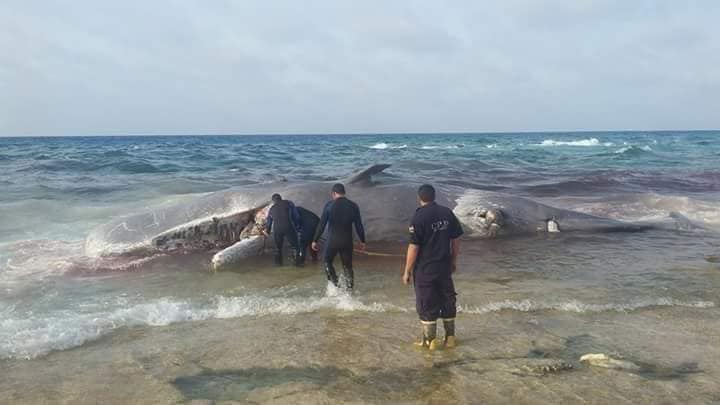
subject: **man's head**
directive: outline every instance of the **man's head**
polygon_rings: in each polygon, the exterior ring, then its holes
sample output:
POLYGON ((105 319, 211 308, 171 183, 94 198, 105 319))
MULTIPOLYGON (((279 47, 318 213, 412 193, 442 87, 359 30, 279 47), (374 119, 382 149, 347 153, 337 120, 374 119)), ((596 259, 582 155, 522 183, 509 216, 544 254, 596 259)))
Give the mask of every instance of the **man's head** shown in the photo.
POLYGON ((282 200, 282 198, 280 194, 274 193, 271 198, 274 203, 282 200))
POLYGON ((334 184, 331 190, 331 195, 333 199, 344 197, 346 193, 344 185, 340 183, 335 183, 337 184, 334 184))
POLYGON ((421 204, 425 205, 435 201, 435 191, 434 187, 428 184, 423 184, 425 185, 420 186, 418 190, 418 198, 421 204))

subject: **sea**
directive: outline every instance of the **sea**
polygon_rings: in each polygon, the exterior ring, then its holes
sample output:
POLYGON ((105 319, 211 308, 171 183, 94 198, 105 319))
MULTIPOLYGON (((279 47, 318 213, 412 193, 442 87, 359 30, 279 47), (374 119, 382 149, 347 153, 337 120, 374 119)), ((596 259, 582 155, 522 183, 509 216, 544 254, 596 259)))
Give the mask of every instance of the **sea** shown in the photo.
POLYGON ((167 403, 213 401, 296 403, 720 403, 720 131, 598 132, 210 136, 0 137, 0 403, 167 403), (643 232, 611 233, 575 232, 464 240, 455 281, 458 292, 457 349, 428 352, 413 347, 420 333, 412 288, 400 283, 406 240, 369 241, 370 255, 356 254, 356 290, 351 294, 328 285, 320 265, 274 267, 268 254, 226 271, 215 272, 208 264, 213 252, 157 255, 115 266, 103 265, 101 254, 87 241, 94 230, 117 219, 170 204, 183 205, 233 187, 283 183, 332 182, 378 162, 391 165, 378 180, 421 182, 517 196, 555 207, 637 224, 663 224, 643 232), (590 365, 579 358, 587 353, 604 354, 634 367, 590 365), (685 219, 678 224, 669 214, 680 213, 685 219))

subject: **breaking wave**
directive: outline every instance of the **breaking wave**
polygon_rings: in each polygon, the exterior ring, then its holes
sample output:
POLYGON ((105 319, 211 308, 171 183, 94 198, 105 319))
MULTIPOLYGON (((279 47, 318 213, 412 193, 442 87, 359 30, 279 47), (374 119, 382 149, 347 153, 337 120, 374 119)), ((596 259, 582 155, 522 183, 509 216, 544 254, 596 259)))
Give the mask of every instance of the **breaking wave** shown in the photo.
POLYGON ((400 145, 394 145, 383 142, 372 145, 368 147, 371 149, 385 150, 386 149, 406 149, 408 146, 406 144, 400 145))
POLYGON ((201 303, 166 297, 117 309, 108 309, 84 313, 68 310, 59 311, 41 316, 26 316, 22 314, 15 314, 15 308, 0 309, 0 358, 30 359, 45 355, 52 351, 73 348, 97 339, 121 327, 142 326, 161 326, 181 322, 273 315, 288 315, 328 310, 348 312, 407 312, 404 308, 384 303, 363 303, 358 299, 342 293, 325 296, 305 297, 287 297, 269 298, 261 296, 241 296, 237 297, 215 296, 207 302, 201 303))
POLYGON ((626 146, 619 149, 614 152, 617 154, 624 154, 630 152, 652 152, 653 150, 649 145, 645 145, 640 147, 638 146, 626 146))
POLYGON ((602 146, 600 145, 608 147, 615 145, 611 142, 606 142, 602 143, 596 138, 592 138, 588 139, 579 140, 571 141, 559 141, 551 139, 543 140, 538 146, 602 146))

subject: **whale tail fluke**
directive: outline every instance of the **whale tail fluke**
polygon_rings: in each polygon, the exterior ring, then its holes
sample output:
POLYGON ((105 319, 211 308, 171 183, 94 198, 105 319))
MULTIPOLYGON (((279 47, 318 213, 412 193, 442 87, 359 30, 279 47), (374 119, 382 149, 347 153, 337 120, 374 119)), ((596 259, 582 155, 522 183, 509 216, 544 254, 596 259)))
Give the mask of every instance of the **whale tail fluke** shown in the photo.
POLYGON ((354 174, 344 182, 347 184, 364 185, 368 185, 372 184, 372 175, 380 173, 391 166, 390 164, 376 164, 368 167, 354 174))

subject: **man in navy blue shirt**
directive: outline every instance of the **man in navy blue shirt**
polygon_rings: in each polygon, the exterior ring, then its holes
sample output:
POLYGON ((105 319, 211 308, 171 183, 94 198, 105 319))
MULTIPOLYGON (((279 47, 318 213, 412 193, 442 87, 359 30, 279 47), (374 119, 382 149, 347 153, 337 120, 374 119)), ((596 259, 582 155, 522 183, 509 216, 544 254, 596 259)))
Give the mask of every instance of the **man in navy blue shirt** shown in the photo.
POLYGON ((422 326, 423 338, 419 345, 434 350, 440 346, 436 338, 437 320, 442 317, 445 331, 444 345, 449 348, 456 347, 455 336, 456 294, 451 274, 455 272, 460 243, 459 237, 464 233, 458 220, 450 208, 439 205, 435 202, 435 189, 430 185, 421 185, 418 191, 418 198, 420 205, 413 218, 410 227, 410 243, 408 247, 405 269, 402 279, 404 284, 408 284, 413 276, 416 299, 416 307, 422 326))
POLYGON ((312 249, 318 251, 318 242, 327 225, 328 233, 324 257, 325 268, 328 280, 338 287, 338 278, 333 265, 334 258, 339 252, 344 272, 345 286, 348 290, 352 290, 354 286, 354 274, 352 266, 353 244, 353 235, 352 231, 353 225, 360 241, 360 249, 365 251, 365 234, 358 205, 345 197, 345 185, 338 183, 332 187, 331 196, 333 200, 326 204, 313 240, 312 249))
POLYGON ((272 194, 273 205, 269 210, 267 216, 265 234, 272 234, 276 247, 275 265, 282 265, 283 260, 282 249, 285 237, 295 250, 294 261, 296 266, 302 266, 303 262, 302 252, 298 243, 299 235, 302 230, 301 225, 301 217, 296 207, 292 201, 288 200, 283 200, 279 194, 272 194))

